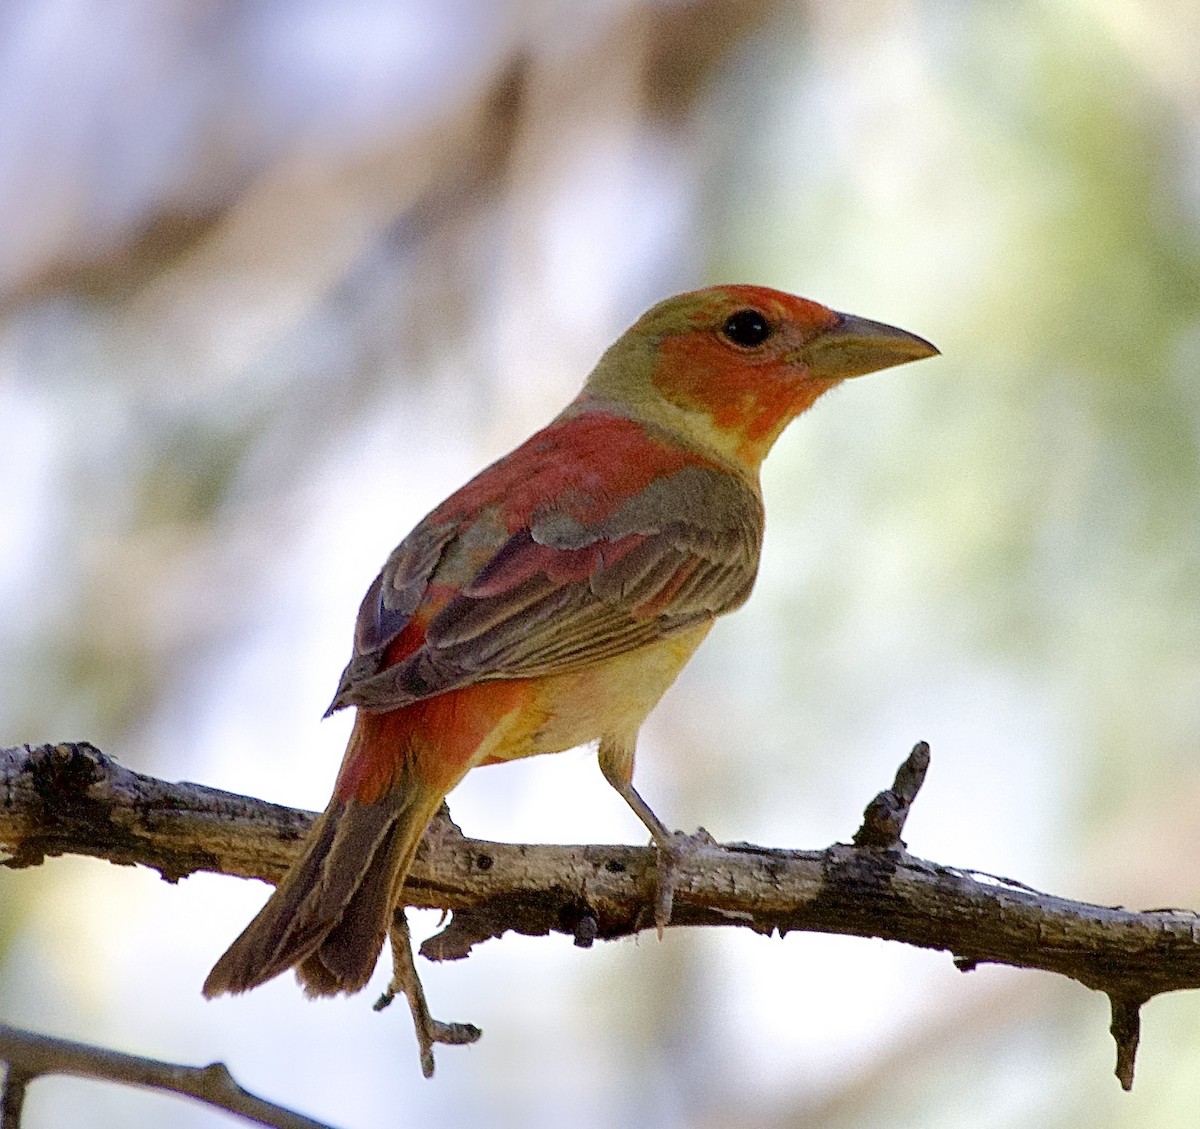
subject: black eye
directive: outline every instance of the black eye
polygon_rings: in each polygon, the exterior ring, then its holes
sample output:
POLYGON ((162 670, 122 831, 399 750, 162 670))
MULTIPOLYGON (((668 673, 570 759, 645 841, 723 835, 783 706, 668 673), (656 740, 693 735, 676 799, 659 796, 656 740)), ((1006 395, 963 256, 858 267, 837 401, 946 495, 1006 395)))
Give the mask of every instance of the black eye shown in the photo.
POLYGON ((772 329, 764 315, 755 309, 749 308, 732 313, 722 327, 722 334, 732 343, 742 348, 752 348, 760 345, 770 336, 772 329))

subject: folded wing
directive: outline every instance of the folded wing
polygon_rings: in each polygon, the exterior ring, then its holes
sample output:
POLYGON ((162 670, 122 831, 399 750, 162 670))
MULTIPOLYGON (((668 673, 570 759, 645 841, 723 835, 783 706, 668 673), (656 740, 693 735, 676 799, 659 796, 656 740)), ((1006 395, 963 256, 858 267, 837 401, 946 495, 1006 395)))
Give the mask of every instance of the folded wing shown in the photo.
POLYGON ((467 519, 438 525, 435 514, 418 526, 388 561, 360 608, 353 659, 346 669, 331 709, 354 705, 373 711, 392 710, 424 698, 483 680, 533 677, 567 672, 641 647, 738 607, 748 597, 755 578, 762 538, 762 507, 757 494, 737 476, 712 465, 695 464, 657 478, 617 506, 598 506, 593 498, 566 491, 563 504, 541 507, 516 531, 504 526, 491 506, 467 519), (580 516, 600 510, 605 516, 590 521, 580 516))

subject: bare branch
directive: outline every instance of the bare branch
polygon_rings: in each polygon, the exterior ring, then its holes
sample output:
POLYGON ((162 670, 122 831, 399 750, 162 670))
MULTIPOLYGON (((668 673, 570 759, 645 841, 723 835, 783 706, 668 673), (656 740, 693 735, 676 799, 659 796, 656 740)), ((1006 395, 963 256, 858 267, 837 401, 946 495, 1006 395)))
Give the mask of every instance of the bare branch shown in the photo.
POLYGON ((0 1114, 0 1129, 17 1129, 26 1085, 41 1075, 61 1074, 98 1079, 177 1093, 275 1129, 332 1129, 328 1125, 266 1101, 242 1089, 221 1062, 202 1067, 183 1066, 37 1034, 0 1024, 0 1059, 9 1063, 0 1114))
MULTIPOLYGON (((797 930, 875 937, 951 952, 964 972, 985 961, 1056 972, 1109 995, 1112 1003, 1122 1085, 1131 1083, 1139 1006, 1157 993, 1200 987, 1200 919, 1189 910, 1134 911, 1071 901, 1035 891, 1019 883, 916 858, 899 844, 904 818, 920 785, 929 750, 917 746, 889 792, 873 801, 858 837, 865 845, 837 844, 819 851, 767 849, 746 844, 706 845, 680 864, 672 926, 738 925, 766 934, 797 930)), ((197 869, 276 881, 284 872, 312 818, 311 814, 188 783, 172 784, 126 770, 88 744, 71 744, 0 751, 0 844, 10 852, 9 866, 35 865, 51 854, 77 853, 154 867, 171 882, 197 869)), ((447 928, 421 945, 422 954, 435 961, 465 958, 473 946, 511 930, 530 935, 564 932, 580 945, 637 933, 652 921, 656 874, 653 848, 622 846, 544 846, 495 843, 468 839, 448 820, 435 822, 405 886, 406 904, 454 911, 447 928)))

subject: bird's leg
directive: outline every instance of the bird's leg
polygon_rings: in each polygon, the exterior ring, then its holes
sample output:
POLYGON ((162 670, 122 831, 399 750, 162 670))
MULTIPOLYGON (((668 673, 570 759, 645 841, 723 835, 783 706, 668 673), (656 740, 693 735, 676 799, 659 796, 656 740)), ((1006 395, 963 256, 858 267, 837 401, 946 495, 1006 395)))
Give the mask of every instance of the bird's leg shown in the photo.
MULTIPOLYGON (((430 1014, 423 987, 415 966, 410 931, 403 905, 395 908, 389 934, 393 963, 393 975, 387 990, 374 1004, 373 1010, 380 1011, 390 1005, 397 994, 403 994, 408 1002, 418 1042, 422 1073, 428 1079, 434 1074, 433 1046, 437 1044, 464 1045, 478 1040, 482 1032, 472 1024, 439 1021, 430 1014)), ((444 818, 449 819, 448 809, 444 818)))
POLYGON ((604 777, 625 801, 651 834, 657 850, 657 892, 655 902, 655 923, 660 940, 666 925, 670 922, 679 866, 700 848, 713 842, 711 836, 701 828, 691 837, 682 832, 672 832, 667 828, 633 786, 632 780, 636 739, 625 740, 606 738, 601 741, 599 749, 599 764, 604 777))

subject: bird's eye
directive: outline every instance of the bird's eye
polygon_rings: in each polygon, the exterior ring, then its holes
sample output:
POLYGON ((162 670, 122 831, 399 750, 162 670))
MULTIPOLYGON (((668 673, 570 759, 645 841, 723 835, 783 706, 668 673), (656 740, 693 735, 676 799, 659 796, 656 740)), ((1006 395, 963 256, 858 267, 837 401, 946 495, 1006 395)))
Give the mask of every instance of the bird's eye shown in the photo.
POLYGON ((753 348, 759 346, 771 335, 772 329, 765 316, 756 309, 748 308, 736 312, 729 316, 722 328, 722 335, 733 344, 743 348, 753 348))

